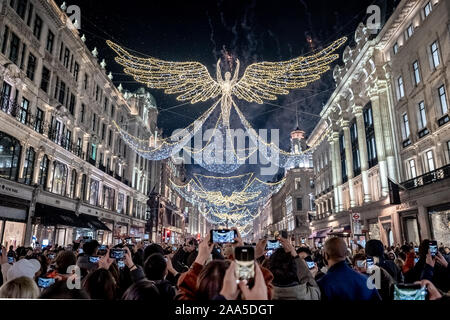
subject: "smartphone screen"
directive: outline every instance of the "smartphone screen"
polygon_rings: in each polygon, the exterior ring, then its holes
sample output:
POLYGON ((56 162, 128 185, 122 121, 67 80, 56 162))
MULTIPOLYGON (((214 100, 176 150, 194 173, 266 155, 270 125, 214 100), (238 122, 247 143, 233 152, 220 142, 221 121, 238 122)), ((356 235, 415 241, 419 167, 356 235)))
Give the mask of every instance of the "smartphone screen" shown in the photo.
POLYGON ((82 248, 79 248, 78 251, 79 254, 83 254, 84 252, 82 248))
POLYGON ((214 243, 235 243, 234 239, 235 239, 237 235, 235 231, 236 230, 223 229, 219 229, 221 230, 211 230, 211 241, 214 243))
POLYGON ((307 264, 309 269, 313 269, 315 266, 315 262, 313 261, 306 261, 307 264))
POLYGON ((421 285, 409 284, 399 284, 395 286, 394 287, 394 300, 426 300, 427 292, 428 294, 426 287, 421 287, 421 285))
POLYGON ((116 259, 116 260, 124 258, 125 252, 123 249, 119 249, 115 248, 117 249, 111 249, 110 252, 110 258, 116 259))
POLYGON ((10 256, 8 256, 8 262, 9 264, 13 264, 14 262, 14 257, 10 256))
POLYGON ((119 260, 118 259, 117 264, 120 269, 123 269, 125 266, 125 264, 123 260, 119 260))
POLYGON ((429 247, 430 253, 432 257, 435 257, 438 251, 437 241, 430 241, 429 243, 429 247))
POLYGON ((100 257, 96 256, 90 256, 89 258, 89 262, 92 263, 98 263, 100 259, 100 257))
POLYGON ((253 279, 255 274, 254 255, 254 248, 251 246, 243 246, 235 248, 235 252, 236 268, 235 272, 237 280, 248 280, 253 279))
POLYGON ((415 258, 414 261, 414 262, 416 265, 419 260, 419 258, 415 258))
POLYGON ((367 257, 366 261, 367 269, 369 269, 374 266, 374 262, 373 258, 369 257, 367 257))
POLYGON ((55 283, 55 279, 53 278, 43 278, 39 277, 38 280, 38 287, 43 288, 47 288, 54 284, 55 283))
POLYGON ((274 251, 273 250, 269 250, 266 252, 266 256, 269 257, 273 254, 274 251))
POLYGON ((269 250, 275 250, 281 247, 281 245, 279 241, 277 240, 268 240, 267 243, 266 249, 269 250))

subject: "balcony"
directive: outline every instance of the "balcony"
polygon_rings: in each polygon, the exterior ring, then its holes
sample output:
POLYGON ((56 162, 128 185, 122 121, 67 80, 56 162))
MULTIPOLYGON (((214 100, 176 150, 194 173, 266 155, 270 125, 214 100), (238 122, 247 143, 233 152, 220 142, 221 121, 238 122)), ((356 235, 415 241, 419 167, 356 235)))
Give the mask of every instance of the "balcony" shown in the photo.
POLYGON ((445 166, 417 177, 404 182, 402 185, 405 189, 410 190, 414 189, 433 183, 449 178, 450 178, 450 165, 445 166))
POLYGON ((408 139, 404 140, 402 143, 403 148, 405 148, 409 146, 410 144, 411 146, 411 141, 408 137, 408 139))
POLYGON ((450 121, 450 118, 448 114, 445 115, 439 119, 438 118, 438 123, 439 127, 443 126, 445 124, 450 121))
POLYGON ((430 133, 428 129, 426 128, 423 129, 418 132, 418 135, 419 139, 429 134, 430 133))

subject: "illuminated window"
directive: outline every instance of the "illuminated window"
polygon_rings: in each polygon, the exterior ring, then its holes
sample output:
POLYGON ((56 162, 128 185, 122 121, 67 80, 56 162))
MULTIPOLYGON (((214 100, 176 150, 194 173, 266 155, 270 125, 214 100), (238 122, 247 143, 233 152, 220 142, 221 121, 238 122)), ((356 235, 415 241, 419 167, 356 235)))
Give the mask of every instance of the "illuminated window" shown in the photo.
POLYGON ((398 43, 396 42, 393 47, 393 50, 394 54, 397 54, 399 49, 398 43))
POLYGON ((415 160, 412 159, 408 161, 409 167, 409 171, 410 177, 411 179, 416 178, 417 174, 416 171, 415 160))
POLYGON ((434 171, 435 169, 434 159, 432 150, 426 152, 426 158, 429 172, 430 171, 434 171))
POLYGON ((425 6, 424 9, 424 16, 427 17, 432 11, 432 5, 430 0, 425 6))
POLYGON ((438 88, 439 98, 441 109, 442 114, 446 114, 448 111, 448 106, 447 102, 446 93, 444 85, 438 88))
POLYGON ((425 101, 421 101, 418 105, 418 124, 419 130, 420 130, 426 127, 427 124, 425 107, 424 102, 425 101))
POLYGON ((418 85, 421 81, 419 68, 419 64, 417 60, 413 63, 413 72, 415 85, 418 85))
POLYGON ((430 47, 431 51, 431 58, 433 67, 436 68, 440 65, 439 48, 437 41, 436 41, 432 43, 430 47))
POLYGON ((407 29, 406 34, 407 34, 407 38, 409 38, 413 35, 414 31, 414 28, 412 24, 410 24, 407 29))
POLYGON ((404 85, 402 76, 401 76, 399 77, 398 77, 397 81, 398 91, 398 95, 399 99, 403 98, 405 94, 404 89, 404 85))
POLYGON ((402 116, 402 136, 403 140, 405 140, 409 138, 410 134, 409 122, 407 113, 404 113, 402 116))

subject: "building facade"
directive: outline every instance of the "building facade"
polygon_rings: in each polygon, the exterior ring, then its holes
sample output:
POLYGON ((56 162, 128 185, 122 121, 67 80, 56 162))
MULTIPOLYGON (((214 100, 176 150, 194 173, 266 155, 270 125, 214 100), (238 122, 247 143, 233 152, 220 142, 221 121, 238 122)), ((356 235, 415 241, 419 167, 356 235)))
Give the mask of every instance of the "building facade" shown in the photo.
POLYGON ((434 238, 448 245, 449 224, 448 205, 445 195, 449 193, 448 152, 448 71, 446 67, 449 57, 449 3, 444 1, 413 1, 403 0, 399 4, 378 35, 372 35, 364 25, 360 24, 355 32, 354 45, 346 47, 343 54, 344 65, 335 67, 333 74, 336 82, 336 89, 321 112, 321 119, 308 140, 308 145, 318 145, 314 152, 317 214, 311 223, 313 240, 317 244, 330 235, 337 235, 347 238, 349 244, 358 242, 362 244, 369 239, 381 239, 387 246, 405 241, 417 243, 426 238, 434 238), (390 181, 400 185, 403 190, 400 194, 401 203, 392 204, 390 181))
MULTIPOLYGON (((154 129, 156 115, 148 116, 141 112, 139 103, 129 94, 127 98, 113 85, 111 74, 107 75, 104 61, 99 63, 96 49, 90 51, 65 13, 52 1, 1 1, 0 6, 0 81, 1 85, 0 140, 0 239, 3 245, 28 245, 32 242, 65 245, 82 236, 88 236, 108 244, 115 243, 124 237, 145 238, 143 231, 148 190, 159 177, 156 164, 151 164, 136 155, 120 137, 116 125, 127 125, 138 131, 151 133, 154 129)), ((146 106, 143 110, 151 110, 153 106, 146 106)))

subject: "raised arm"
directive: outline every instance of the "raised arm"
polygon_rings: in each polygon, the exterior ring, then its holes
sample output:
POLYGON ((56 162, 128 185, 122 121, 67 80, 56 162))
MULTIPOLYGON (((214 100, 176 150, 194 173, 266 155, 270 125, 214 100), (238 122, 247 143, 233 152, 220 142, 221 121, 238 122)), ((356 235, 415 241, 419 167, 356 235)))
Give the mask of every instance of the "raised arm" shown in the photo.
POLYGON ((234 84, 236 83, 238 79, 240 63, 239 59, 236 59, 236 66, 233 77, 231 83, 234 84))

